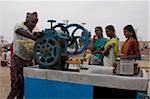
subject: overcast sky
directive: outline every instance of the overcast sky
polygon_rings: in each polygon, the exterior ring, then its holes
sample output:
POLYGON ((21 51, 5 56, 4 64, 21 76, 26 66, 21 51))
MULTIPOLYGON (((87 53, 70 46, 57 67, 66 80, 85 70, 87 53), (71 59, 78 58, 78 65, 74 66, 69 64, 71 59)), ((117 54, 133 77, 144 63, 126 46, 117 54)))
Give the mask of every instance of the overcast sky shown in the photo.
MULTIPOLYGON (((149 24, 150 20, 148 19, 148 15, 150 18, 150 13, 148 13, 150 8, 150 2, 147 1, 149 0, 128 0, 130 1, 122 0, 102 0, 74 1, 73 0, 69 1, 58 1, 60 0, 52 1, 42 1, 38 0, 38 1, 34 0, 30 1, 4 1, 0 0, 0 35, 3 35, 5 39, 7 39, 10 43, 13 39, 13 29, 16 23, 19 23, 25 20, 25 16, 27 12, 30 12, 37 11, 38 13, 39 18, 38 27, 42 30, 49 27, 49 25, 47 22, 48 19, 54 19, 58 21, 58 22, 62 22, 62 20, 67 19, 69 20, 69 23, 76 23, 80 24, 84 22, 87 23, 85 26, 93 35, 94 33, 94 28, 97 26, 102 26, 104 30, 106 26, 111 24, 115 26, 116 32, 116 34, 122 42, 123 40, 124 42, 125 38, 122 30, 124 26, 128 24, 132 24, 136 30, 139 40, 149 40, 150 42, 150 35, 149 24)), ((105 33, 104 31, 104 35, 106 36, 105 33)))

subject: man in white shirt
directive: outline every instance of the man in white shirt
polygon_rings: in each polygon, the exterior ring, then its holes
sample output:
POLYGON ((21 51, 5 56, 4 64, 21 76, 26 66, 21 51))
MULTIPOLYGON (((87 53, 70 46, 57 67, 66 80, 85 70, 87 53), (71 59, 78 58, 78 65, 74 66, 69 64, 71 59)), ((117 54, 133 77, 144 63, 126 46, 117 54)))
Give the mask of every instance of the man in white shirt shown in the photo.
POLYGON ((38 21, 38 16, 36 12, 32 12, 34 13, 27 13, 26 17, 26 21, 16 25, 14 29, 14 33, 13 48, 12 61, 10 69, 11 69, 11 91, 7 99, 14 99, 16 97, 18 99, 23 99, 24 93, 24 82, 23 71, 23 67, 27 66, 31 66, 34 64, 32 63, 33 57, 33 53, 34 41, 36 38, 33 34, 32 30, 33 30, 36 25, 38 21))

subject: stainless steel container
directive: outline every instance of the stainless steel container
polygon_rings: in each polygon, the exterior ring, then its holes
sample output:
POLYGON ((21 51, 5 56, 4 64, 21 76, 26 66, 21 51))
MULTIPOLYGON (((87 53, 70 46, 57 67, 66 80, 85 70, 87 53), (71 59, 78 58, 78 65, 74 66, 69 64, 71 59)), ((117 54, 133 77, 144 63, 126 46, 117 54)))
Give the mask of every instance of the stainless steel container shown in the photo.
POLYGON ((138 65, 135 61, 135 60, 121 59, 116 61, 116 65, 117 65, 115 69, 116 69, 115 72, 116 74, 121 75, 131 75, 138 74, 138 65))
POLYGON ((120 60, 119 73, 119 74, 124 75, 134 75, 134 62, 136 61, 132 60, 123 59, 121 60, 120 60))

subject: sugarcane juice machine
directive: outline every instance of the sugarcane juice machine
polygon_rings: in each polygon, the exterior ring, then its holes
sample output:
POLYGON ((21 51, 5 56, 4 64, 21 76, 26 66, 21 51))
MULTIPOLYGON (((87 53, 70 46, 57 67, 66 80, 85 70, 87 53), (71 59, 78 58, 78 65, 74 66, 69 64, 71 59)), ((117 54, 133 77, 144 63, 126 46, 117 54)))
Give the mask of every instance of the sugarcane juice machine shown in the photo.
POLYGON ((34 56, 36 61, 39 65, 39 68, 48 69, 64 70, 68 68, 67 66, 66 68, 66 62, 69 58, 71 56, 77 55, 83 53, 86 49, 88 45, 89 32, 82 26, 78 24, 67 24, 59 23, 53 26, 53 23, 57 21, 53 20, 49 20, 47 21, 51 23, 51 27, 42 31, 42 37, 41 35, 38 39, 37 37, 34 48, 34 56), (79 41, 82 42, 83 45, 81 46, 79 46, 79 41), (70 51, 70 46, 71 46, 74 45, 74 49, 71 49, 70 51), (86 34, 83 37, 82 33, 86 34))

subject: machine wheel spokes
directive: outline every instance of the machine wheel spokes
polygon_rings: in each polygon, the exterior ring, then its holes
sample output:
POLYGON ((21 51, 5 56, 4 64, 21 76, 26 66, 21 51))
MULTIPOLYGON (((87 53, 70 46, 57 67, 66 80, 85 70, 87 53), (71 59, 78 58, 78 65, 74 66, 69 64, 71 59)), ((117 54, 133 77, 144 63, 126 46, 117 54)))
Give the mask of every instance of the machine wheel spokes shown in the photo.
POLYGON ((53 66, 56 62, 57 64, 60 53, 60 46, 58 42, 53 38, 49 38, 51 37, 47 38, 42 38, 37 41, 35 45, 34 52, 35 58, 36 56, 36 60, 40 65, 47 66, 53 66))
POLYGON ((72 55, 76 55, 81 53, 87 48, 88 44, 89 32, 80 25, 76 24, 70 24, 66 26, 67 30, 69 31, 69 35, 71 35, 71 36, 68 42, 68 47, 73 46, 74 46, 74 50, 72 51, 71 52, 68 48, 67 51, 67 53, 72 55), (80 43, 82 43, 82 46, 80 46, 80 43))

